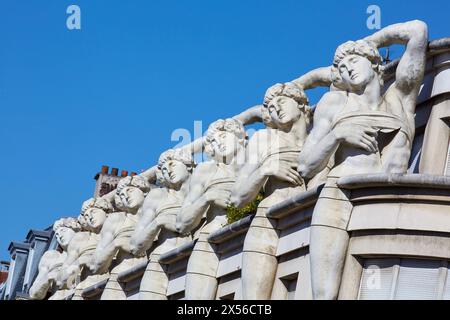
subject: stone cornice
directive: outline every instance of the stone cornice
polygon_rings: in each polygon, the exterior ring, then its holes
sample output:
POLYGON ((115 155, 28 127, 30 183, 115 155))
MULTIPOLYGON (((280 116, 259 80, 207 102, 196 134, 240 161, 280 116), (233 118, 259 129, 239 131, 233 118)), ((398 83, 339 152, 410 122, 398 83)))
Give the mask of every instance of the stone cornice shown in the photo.
POLYGON ((163 254, 159 257, 159 262, 163 264, 169 264, 181 259, 186 256, 190 254, 194 247, 197 240, 194 240, 190 242, 182 245, 163 254))
POLYGON ((354 175, 342 177, 336 182, 338 186, 345 189, 357 189, 369 187, 377 187, 394 186, 416 188, 450 189, 450 176, 445 176, 422 174, 385 174, 381 173, 379 174, 368 174, 354 175))
POLYGON ((267 214, 268 218, 274 218, 278 219, 295 212, 296 211, 307 208, 315 204, 319 196, 324 184, 321 184, 309 190, 300 193, 273 206, 268 209, 267 214))
POLYGON ((221 243, 228 239, 233 238, 247 231, 250 225, 254 215, 250 215, 243 218, 212 233, 208 237, 208 241, 216 244, 221 243))

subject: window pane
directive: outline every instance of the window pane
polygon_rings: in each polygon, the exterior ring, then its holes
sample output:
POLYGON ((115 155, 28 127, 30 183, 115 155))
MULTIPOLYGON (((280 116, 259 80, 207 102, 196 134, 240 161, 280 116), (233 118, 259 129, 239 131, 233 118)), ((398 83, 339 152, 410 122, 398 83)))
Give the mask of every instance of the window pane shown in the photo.
POLYGON ((447 158, 445 171, 445 175, 450 175, 450 142, 449 145, 447 153, 447 158))
POLYGON ((396 292, 395 299, 405 299, 409 300, 416 299, 437 299, 439 276, 439 269, 442 263, 441 261, 426 260, 404 259, 401 263, 399 273, 396 292))
POLYGON ((399 259, 368 259, 365 260, 363 272, 361 280, 359 298, 361 300, 369 300, 390 299, 394 270, 394 266, 398 263, 399 259))
POLYGON ((450 300, 450 267, 448 270, 447 268, 447 272, 446 283, 444 289, 443 299, 446 300, 450 300))

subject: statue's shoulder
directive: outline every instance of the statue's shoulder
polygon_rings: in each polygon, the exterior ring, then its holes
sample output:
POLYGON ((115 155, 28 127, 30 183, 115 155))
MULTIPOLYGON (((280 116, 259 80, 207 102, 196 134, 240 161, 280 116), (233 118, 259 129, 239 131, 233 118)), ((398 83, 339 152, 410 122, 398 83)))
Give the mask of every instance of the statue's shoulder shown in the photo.
POLYGON ((142 210, 144 213, 148 210, 154 210, 157 208, 158 204, 161 200, 166 199, 168 194, 167 189, 163 187, 158 187, 151 190, 150 191, 145 198, 142 206, 140 210, 142 210))
POLYGON ((86 231, 76 232, 72 239, 70 243, 71 244, 78 244, 86 241, 90 236, 90 232, 89 232, 86 231))
POLYGON ((106 230, 111 228, 111 226, 115 226, 115 223, 126 218, 126 214, 123 212, 117 211, 108 215, 103 226, 102 230, 104 229, 106 230))
POLYGON ((255 132, 251 137, 247 145, 246 149, 249 159, 253 157, 260 157, 265 151, 269 146, 271 142, 274 138, 273 137, 277 135, 277 130, 269 127, 266 127, 255 132))
POLYGON ((47 264, 60 259, 61 258, 61 254, 59 251, 55 250, 49 250, 44 253, 40 261, 40 264, 47 264))
POLYGON ((320 100, 317 104, 314 111, 314 119, 327 118, 332 119, 336 113, 340 112, 340 111, 345 104, 348 98, 346 92, 338 90, 336 91, 330 91, 326 93, 322 96, 320 100))
POLYGON ((81 231, 76 233, 75 234, 72 238, 67 248, 67 251, 70 252, 77 252, 80 248, 86 241, 88 237, 89 236, 85 236, 89 233, 81 231))
POLYGON ((216 172, 217 168, 217 164, 213 161, 206 161, 198 164, 195 168, 192 174, 191 181, 191 185, 192 183, 196 184, 200 183, 208 177, 212 175, 216 172))
POLYGON ((271 134, 272 133, 276 132, 276 130, 269 127, 265 127, 267 128, 257 130, 251 137, 249 141, 249 143, 254 143, 263 140, 267 139, 271 134))
POLYGON ((167 195, 167 190, 165 188, 157 187, 158 188, 154 188, 147 194, 146 199, 154 199, 155 197, 157 198, 162 196, 167 195))
POLYGON ((212 171, 210 170, 214 168, 217 166, 215 162, 210 160, 209 161, 205 161, 200 163, 195 167, 194 172, 195 173, 206 173, 212 171))

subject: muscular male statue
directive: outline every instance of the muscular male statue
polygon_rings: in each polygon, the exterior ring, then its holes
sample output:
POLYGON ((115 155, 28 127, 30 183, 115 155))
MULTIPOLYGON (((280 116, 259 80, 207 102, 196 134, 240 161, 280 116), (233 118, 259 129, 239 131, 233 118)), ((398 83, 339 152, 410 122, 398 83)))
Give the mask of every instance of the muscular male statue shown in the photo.
POLYGON ((110 266, 113 259, 116 255, 117 262, 130 256, 130 238, 136 225, 138 219, 136 215, 142 204, 147 193, 151 188, 150 184, 143 178, 139 176, 129 176, 120 180, 117 187, 114 202, 119 211, 111 213, 105 221, 100 233, 100 240, 95 251, 92 268, 95 273, 103 273, 107 271, 110 266))
POLYGON ((200 163, 194 170, 190 183, 190 189, 182 208, 177 218, 177 230, 182 233, 190 232, 199 225, 202 217, 206 216, 206 220, 199 230, 199 237, 190 256, 186 273, 186 280, 185 297, 190 300, 210 300, 215 299, 218 285, 216 275, 219 263, 218 257, 212 246, 207 239, 209 234, 227 225, 226 210, 232 187, 236 179, 237 174, 244 161, 245 154, 246 132, 241 122, 232 118, 223 120, 219 119, 210 125, 206 134, 205 145, 205 151, 211 160, 200 163))
POLYGON ((361 40, 347 42, 338 47, 335 54, 332 69, 333 82, 340 90, 330 91, 323 96, 317 105, 314 116, 314 126, 300 154, 298 170, 303 177, 312 177, 326 166, 332 156, 334 156, 334 164, 329 173, 326 184, 315 207, 311 224, 310 247, 313 298, 318 299, 337 299, 349 237, 346 230, 351 210, 346 192, 336 187, 337 178, 347 175, 371 173, 406 173, 415 131, 414 116, 417 97, 425 68, 427 44, 427 27, 422 21, 410 21, 389 26, 361 40), (406 49, 397 67, 395 81, 382 93, 383 87, 381 57, 377 49, 394 44, 405 44, 406 49))
MULTIPOLYGON (((113 208, 109 202, 101 198, 91 198, 83 203, 80 215, 79 214, 78 221, 81 227, 81 231, 76 233, 67 249, 67 257, 62 267, 61 277, 60 279, 63 283, 68 281, 73 282, 77 276, 81 274, 82 268, 86 267, 86 275, 91 274, 93 254, 100 240, 99 233, 108 214, 112 212, 113 208)), ((74 283, 68 283, 70 288, 74 283)))
POLYGON ((57 280, 59 279, 63 264, 67 257, 67 249, 74 236, 81 228, 77 221, 73 218, 63 218, 56 221, 53 226, 57 242, 63 251, 61 252, 57 250, 50 250, 44 253, 39 263, 38 269, 39 271, 37 276, 30 289, 30 298, 36 300, 41 300, 45 298, 49 290, 53 287, 55 288, 57 284, 63 285, 57 280))
POLYGON ((66 257, 66 252, 60 252, 56 250, 49 250, 44 253, 39 263, 38 270, 38 275, 32 285, 29 292, 30 298, 34 300, 44 300, 48 292, 51 288, 56 286, 57 281, 59 273, 61 272, 61 268, 66 257))
POLYGON ((159 256, 164 253, 190 240, 190 236, 182 237, 177 233, 176 226, 176 218, 181 208, 183 202, 189 190, 189 180, 194 166, 194 162, 191 154, 181 149, 170 149, 163 153, 159 158, 157 175, 158 180, 162 187, 152 189, 145 199, 140 214, 140 219, 133 234, 131 235, 130 246, 131 252, 135 254, 141 254, 148 250, 154 245, 150 254, 149 262, 141 282, 139 297, 140 300, 165 300, 168 281, 167 275, 159 263, 159 256), (157 238, 156 244, 153 243, 157 238))
POLYGON ((278 84, 268 90, 262 110, 263 120, 268 128, 257 131, 251 138, 247 147, 247 162, 241 169, 231 194, 231 203, 239 208, 251 202, 263 187, 265 198, 260 204, 245 238, 243 251, 242 270, 242 299, 270 299, 277 263, 275 253, 278 237, 270 219, 266 217, 267 208, 297 193, 305 190, 304 182, 296 170, 298 155, 306 138, 311 116, 307 98, 303 91, 293 83, 278 84))
POLYGON ((53 288, 57 290, 54 299, 57 299, 58 293, 61 293, 67 289, 67 283, 61 281, 63 265, 67 258, 67 253, 76 234, 80 232, 81 228, 80 223, 74 218, 70 217, 68 218, 62 218, 56 221, 53 226, 56 239, 62 251, 54 250, 47 251, 42 257, 38 267, 39 273, 32 286, 30 289, 30 296, 32 299, 41 300, 45 298, 49 290, 53 288))

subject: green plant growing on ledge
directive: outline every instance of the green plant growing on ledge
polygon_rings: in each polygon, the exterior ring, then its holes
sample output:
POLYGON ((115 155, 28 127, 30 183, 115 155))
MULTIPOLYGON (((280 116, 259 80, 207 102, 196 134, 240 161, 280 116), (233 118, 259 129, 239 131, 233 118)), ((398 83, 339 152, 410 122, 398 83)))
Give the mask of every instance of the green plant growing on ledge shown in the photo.
POLYGON ((259 204, 263 199, 263 194, 260 192, 254 200, 243 208, 238 208, 232 205, 229 205, 226 210, 227 210, 227 218, 228 224, 230 224, 239 220, 243 218, 248 215, 256 213, 259 204))

